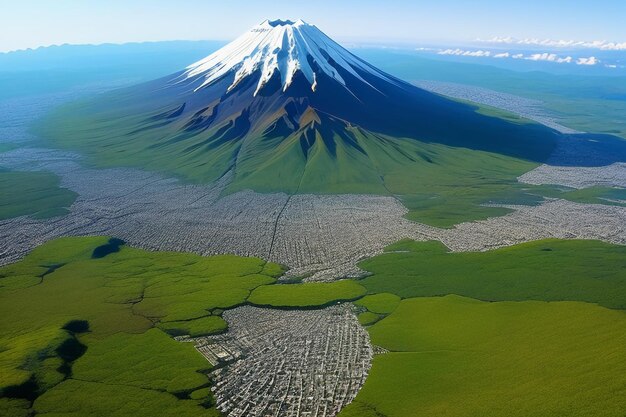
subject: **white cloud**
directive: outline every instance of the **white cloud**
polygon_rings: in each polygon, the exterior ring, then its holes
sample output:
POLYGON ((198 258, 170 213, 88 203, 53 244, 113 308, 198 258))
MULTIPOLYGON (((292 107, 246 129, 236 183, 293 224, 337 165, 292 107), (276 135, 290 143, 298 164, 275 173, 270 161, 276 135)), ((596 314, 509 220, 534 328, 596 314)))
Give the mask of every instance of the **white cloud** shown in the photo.
MULTIPOLYGON (((591 66, 599 64, 601 61, 594 56, 586 57, 581 57, 575 58, 571 56, 560 56, 554 53, 546 52, 527 55, 520 53, 513 54, 512 52, 494 52, 486 50, 466 50, 457 48, 455 49, 440 49, 436 54, 445 55, 471 57, 488 57, 502 59, 520 59, 538 62, 550 62, 560 64, 573 64, 591 66)), ((617 66, 611 66, 607 64, 605 67, 612 68, 617 68, 617 66)))
POLYGON ((465 50, 457 49, 445 49, 447 50, 442 50, 437 53, 440 55, 451 55, 460 56, 483 57, 487 57, 491 56, 491 52, 489 51, 478 50, 474 51, 465 50))
POLYGON ((525 58, 525 59, 535 61, 553 61, 557 58, 555 54, 543 53, 536 53, 538 54, 533 54, 525 58))
POLYGON ((535 61, 546 61, 558 63, 571 63, 573 59, 571 56, 569 56, 562 58, 552 53, 537 53, 529 56, 524 59, 535 61))
POLYGON ((511 37, 495 37, 486 40, 480 39, 476 40, 480 42, 504 44, 540 46, 566 48, 584 48, 606 50, 626 50, 626 42, 611 42, 603 40, 587 41, 561 40, 531 38, 519 39, 511 37))
POLYGON ((590 66, 598 64, 601 61, 593 56, 590 57, 586 58, 584 57, 578 58, 576 62, 577 65, 586 65, 590 66))

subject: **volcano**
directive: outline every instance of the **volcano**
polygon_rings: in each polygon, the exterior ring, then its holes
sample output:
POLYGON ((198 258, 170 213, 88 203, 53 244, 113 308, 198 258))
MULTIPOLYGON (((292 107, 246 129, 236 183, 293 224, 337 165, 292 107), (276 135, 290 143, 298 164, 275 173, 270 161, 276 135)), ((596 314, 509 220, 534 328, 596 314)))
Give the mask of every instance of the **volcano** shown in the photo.
POLYGON ((520 161, 537 163, 546 159, 554 146, 557 134, 542 126, 483 115, 473 106, 428 92, 375 68, 335 42, 316 27, 302 21, 266 20, 220 50, 176 73, 157 80, 108 93, 91 100, 69 106, 53 116, 46 133, 60 143, 80 148, 104 165, 135 165, 176 174, 191 181, 212 182, 228 174, 232 177, 231 190, 281 191, 285 192, 409 194, 415 191, 415 186, 427 184, 447 166, 459 175, 490 176, 488 169, 501 170, 520 161))

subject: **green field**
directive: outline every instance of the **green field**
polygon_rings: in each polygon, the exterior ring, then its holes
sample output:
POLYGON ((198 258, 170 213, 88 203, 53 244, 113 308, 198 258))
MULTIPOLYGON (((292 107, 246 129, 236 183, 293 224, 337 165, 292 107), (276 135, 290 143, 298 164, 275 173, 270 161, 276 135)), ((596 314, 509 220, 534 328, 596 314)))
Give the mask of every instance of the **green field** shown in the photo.
POLYGON ((594 241, 549 239, 485 252, 451 253, 439 242, 402 241, 387 247, 385 253, 362 262, 360 266, 373 274, 359 281, 371 294, 354 303, 368 310, 359 316, 360 323, 367 325, 373 343, 391 351, 375 357, 370 375, 355 401, 341 412, 340 417, 410 417, 418 415, 449 416, 622 416, 626 405, 626 275, 626 247, 594 241))
POLYGON ((167 333, 173 336, 188 335, 192 337, 199 337, 224 332, 227 328, 227 324, 220 316, 214 315, 191 320, 181 321, 177 321, 160 323, 158 327, 167 333))
POLYGON ((166 334, 206 334, 225 330, 226 323, 210 311, 241 305, 256 286, 274 283, 282 268, 259 259, 230 256, 203 257, 189 254, 144 251, 123 246, 112 252, 109 237, 86 237, 58 239, 37 248, 22 261, 0 269, 0 396, 0 409, 11 409, 2 415, 16 415, 33 401, 36 414, 65 415, 155 415, 159 413, 189 415, 216 415, 208 390, 209 380, 203 371, 209 368, 208 362, 189 344, 178 343, 166 334))
POLYGON ((386 293, 378 293, 380 294, 368 295, 355 302, 356 305, 366 308, 370 312, 378 314, 388 314, 394 311, 400 302, 400 297, 394 294, 386 293))
POLYGON ((363 326, 368 326, 373 324, 381 319, 382 317, 381 315, 377 314, 367 311, 358 314, 358 319, 359 323, 363 326))
POLYGON ((358 319, 361 325, 368 326, 373 324, 383 318, 387 315, 394 311, 401 301, 400 297, 394 294, 384 293, 377 294, 367 295, 355 301, 353 304, 358 307, 358 319))
POLYGON ((626 206, 626 189, 617 187, 605 187, 595 186, 582 189, 562 189, 558 190, 553 187, 545 187, 539 192, 546 197, 551 197, 560 198, 579 203, 615 205, 620 206, 626 206))
POLYGON ((368 328, 374 343, 391 351, 376 358, 365 386, 354 403, 343 412, 344 416, 481 415, 601 415, 612 415, 623 406, 625 313, 582 302, 512 301, 488 303, 462 297, 408 298, 423 295, 463 294, 486 300, 581 300, 624 309, 626 271, 624 247, 592 241, 540 241, 482 253, 448 253, 440 243, 403 241, 388 247, 388 252, 361 263, 374 273, 363 280, 344 280, 326 283, 274 284, 283 267, 259 259, 230 256, 205 257, 183 253, 150 252, 127 247, 121 241, 104 237, 60 238, 34 249, 23 261, 0 268, 0 410, 7 416, 46 415, 149 416, 159 414, 218 416, 209 390, 208 363, 191 345, 174 341, 171 336, 215 334, 227 330, 221 315, 224 310, 246 303, 279 308, 317 308, 352 299, 361 311, 359 321, 368 328))
POLYGON ((56 175, 46 172, 22 172, 4 170, 0 169, 0 220, 26 215, 40 219, 63 215, 68 213, 67 209, 75 200, 78 194, 59 186, 60 180, 56 175))
POLYGON ((248 299, 250 303, 262 306, 290 308, 301 308, 326 306, 339 301, 348 301, 357 299, 363 296, 366 292, 365 288, 354 281, 350 280, 341 280, 328 283, 314 283, 288 284, 259 287, 252 291, 248 299))
POLYGON ((392 293, 404 298, 456 294, 487 301, 517 301, 532 300, 555 301, 586 301, 612 308, 626 309, 626 247, 594 241, 552 239, 526 243, 484 252, 468 252, 450 253, 440 242, 423 242, 403 241, 388 247, 386 253, 361 262, 360 266, 373 274, 359 281, 370 293, 392 293))
POLYGON ((370 375, 355 401, 341 413, 341 417, 486 416, 623 416, 626 403, 626 313, 580 302, 503 302, 489 303, 456 296, 404 299, 393 313, 369 328, 372 342, 392 351, 375 357, 370 375))

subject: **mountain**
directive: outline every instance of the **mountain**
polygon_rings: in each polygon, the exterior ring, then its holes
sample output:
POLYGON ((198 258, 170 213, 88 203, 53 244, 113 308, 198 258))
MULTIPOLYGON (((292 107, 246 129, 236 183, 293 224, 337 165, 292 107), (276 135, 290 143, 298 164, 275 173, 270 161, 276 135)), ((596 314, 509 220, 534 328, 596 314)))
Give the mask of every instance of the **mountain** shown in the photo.
POLYGON ((170 172, 193 181, 210 182, 232 172, 231 191, 248 188, 264 192, 370 193, 407 195, 424 192, 436 178, 463 184, 470 178, 485 178, 492 182, 513 178, 547 158, 554 146, 557 134, 547 128, 512 118, 490 117, 474 106, 447 99, 418 88, 374 67, 340 46, 316 27, 301 21, 276 20, 262 22, 222 49, 170 76, 96 97, 91 100, 64 107, 48 119, 42 132, 57 143, 82 149, 99 165, 133 165, 170 172))

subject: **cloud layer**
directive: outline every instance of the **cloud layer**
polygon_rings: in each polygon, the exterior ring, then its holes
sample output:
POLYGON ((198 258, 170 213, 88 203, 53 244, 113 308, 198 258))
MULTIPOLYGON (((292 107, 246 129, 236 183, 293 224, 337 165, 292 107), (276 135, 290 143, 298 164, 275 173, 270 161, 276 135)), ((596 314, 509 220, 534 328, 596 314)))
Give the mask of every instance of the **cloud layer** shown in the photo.
MULTIPOLYGON (((546 61, 560 63, 571 63, 573 59, 571 56, 564 57, 560 57, 553 53, 537 53, 523 58, 532 61, 546 61)), ((590 57, 594 59, 596 58, 590 57)))
MULTIPOLYGON (((494 52, 480 49, 476 50, 468 50, 456 48, 457 49, 441 49, 436 53, 440 55, 467 56, 471 57, 492 58, 506 59, 504 58, 519 59, 524 59, 528 61, 538 61, 553 62, 557 64, 571 64, 592 66, 593 65, 598 65, 601 61, 594 56, 586 57, 579 57, 575 58, 570 56, 562 56, 549 52, 536 53, 528 55, 522 53, 502 52, 494 52)), ((604 65, 608 68, 617 68, 617 65, 604 65)), ((419 48, 416 50, 423 50, 423 48, 419 48)))
MULTIPOLYGON (((509 58, 514 59, 522 59, 532 61, 541 61, 552 62, 560 64, 569 64, 574 63, 578 65, 582 65, 591 66, 599 64, 601 61, 594 56, 573 58, 572 56, 560 56, 556 54, 547 52, 539 53, 535 53, 528 55, 524 55, 523 53, 499 52, 494 52, 486 50, 465 50, 457 48, 458 49, 443 49, 438 51, 437 54, 442 55, 446 55, 472 57, 489 57, 501 59, 509 58)), ((614 68, 618 66, 608 66, 606 67, 614 68)))
POLYGON ((440 55, 452 55, 461 56, 484 57, 490 57, 492 52, 488 51, 479 50, 473 51, 457 49, 447 49, 445 50, 441 50, 437 53, 440 55))
POLYGON ((519 39, 511 37, 495 37, 486 40, 482 39, 476 39, 479 42, 516 45, 539 46, 565 48, 582 48, 606 50, 626 50, 626 42, 611 42, 603 40, 589 41, 561 40, 545 39, 531 38, 519 39))
POLYGON ((576 62, 578 66, 579 65, 589 65, 589 66, 598 64, 600 61, 596 58, 592 56, 593 57, 583 58, 585 57, 578 58, 576 62))

